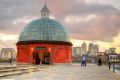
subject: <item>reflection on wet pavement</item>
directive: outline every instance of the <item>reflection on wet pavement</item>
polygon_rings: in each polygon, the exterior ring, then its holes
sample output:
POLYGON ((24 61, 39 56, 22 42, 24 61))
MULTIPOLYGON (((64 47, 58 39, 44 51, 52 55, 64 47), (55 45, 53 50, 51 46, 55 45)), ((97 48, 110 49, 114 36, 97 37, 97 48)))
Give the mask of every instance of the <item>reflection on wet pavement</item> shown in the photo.
POLYGON ((26 74, 16 75, 14 75, 2 78, 0 80, 6 80, 4 79, 8 80, 6 79, 11 80, 117 80, 117 78, 119 78, 116 74, 116 76, 105 67, 106 66, 98 67, 98 66, 93 64, 89 64, 85 67, 81 67, 80 64, 74 64, 70 65, 56 65, 50 66, 47 68, 39 68, 39 71, 35 72, 31 72, 26 74))

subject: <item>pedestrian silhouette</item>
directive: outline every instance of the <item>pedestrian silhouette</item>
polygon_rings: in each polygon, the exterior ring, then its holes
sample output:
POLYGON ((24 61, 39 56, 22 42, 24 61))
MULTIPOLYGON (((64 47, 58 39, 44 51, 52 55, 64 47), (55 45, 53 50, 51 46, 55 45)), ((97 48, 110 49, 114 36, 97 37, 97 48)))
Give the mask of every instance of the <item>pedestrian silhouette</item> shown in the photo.
POLYGON ((84 54, 82 57, 82 61, 81 66, 86 66, 86 59, 84 54))
POLYGON ((102 61, 100 57, 98 60, 98 66, 101 66, 102 65, 102 61))

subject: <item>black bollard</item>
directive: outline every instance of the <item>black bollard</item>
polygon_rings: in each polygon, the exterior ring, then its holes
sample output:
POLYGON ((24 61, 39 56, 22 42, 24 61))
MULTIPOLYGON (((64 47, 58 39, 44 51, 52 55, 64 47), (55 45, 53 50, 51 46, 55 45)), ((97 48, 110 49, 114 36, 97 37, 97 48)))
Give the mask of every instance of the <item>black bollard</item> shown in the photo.
POLYGON ((115 72, 115 64, 113 62, 113 72, 115 72))
POLYGON ((109 70, 111 67, 111 63, 109 61, 109 70))

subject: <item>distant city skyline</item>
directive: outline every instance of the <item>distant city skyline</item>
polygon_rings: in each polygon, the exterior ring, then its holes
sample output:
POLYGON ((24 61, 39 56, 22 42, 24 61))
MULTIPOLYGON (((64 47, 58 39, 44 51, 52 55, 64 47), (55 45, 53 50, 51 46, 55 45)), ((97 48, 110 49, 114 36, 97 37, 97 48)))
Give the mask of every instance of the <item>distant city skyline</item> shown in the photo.
MULTIPOLYGON (((105 51, 105 50, 110 48, 111 47, 115 47, 118 53, 120 53, 120 4, 119 6, 120 2, 119 0, 74 0, 63 0, 59 1, 55 0, 47 0, 47 4, 49 8, 51 13, 50 17, 53 19, 55 19, 61 23, 66 29, 69 32, 70 40, 73 44, 74 46, 78 46, 82 44, 84 42, 88 43, 93 42, 99 45, 100 49, 100 51, 105 51)), ((16 43, 18 40, 19 35, 20 31, 24 28, 27 23, 34 19, 36 19, 40 17, 40 11, 44 4, 44 0, 0 0, 0 48, 9 47, 16 48, 16 43)))
MULTIPOLYGON (((95 56, 99 55, 99 51, 100 53, 99 49, 99 45, 98 44, 92 43, 87 44, 84 42, 83 41, 82 45, 76 46, 78 47, 73 47, 73 51, 72 52, 73 56, 79 56, 86 55, 91 56, 95 56)), ((106 51, 102 52, 104 53, 106 51)), ((103 55, 105 54, 101 54, 103 55)), ((114 51, 115 53, 115 50, 114 51)), ((109 53, 109 52, 108 51, 108 53, 109 53)))

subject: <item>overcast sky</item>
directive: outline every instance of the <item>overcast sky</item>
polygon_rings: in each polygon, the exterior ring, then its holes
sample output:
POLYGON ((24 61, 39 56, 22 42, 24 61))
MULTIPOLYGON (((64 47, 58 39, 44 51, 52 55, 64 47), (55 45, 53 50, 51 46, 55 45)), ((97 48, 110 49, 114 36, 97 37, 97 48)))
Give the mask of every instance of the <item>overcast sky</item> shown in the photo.
MULTIPOLYGON (((83 40, 94 41, 92 40, 100 41, 108 43, 114 43, 114 38, 118 37, 120 33, 120 0, 49 0, 47 1, 48 9, 49 7, 51 17, 52 17, 61 23, 66 29, 69 33, 71 38, 74 39, 79 40, 83 40)), ((17 43, 18 36, 20 32, 25 26, 27 23, 34 19, 42 17, 41 16, 40 11, 41 9, 44 5, 44 0, 0 0, 0 47, 6 47, 6 46, 10 47, 11 46, 15 46, 16 41, 17 43), (10 42, 7 41, 10 40, 10 42)))

